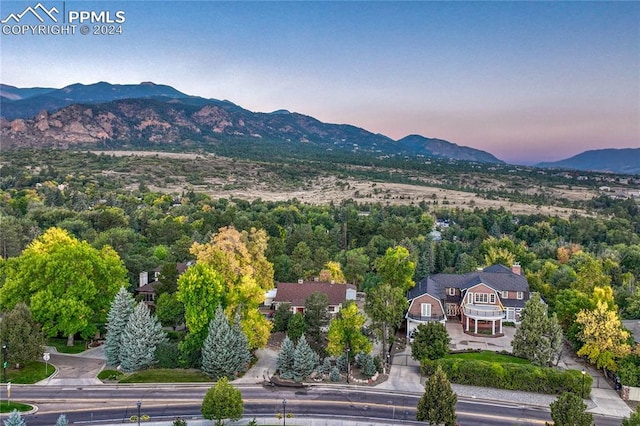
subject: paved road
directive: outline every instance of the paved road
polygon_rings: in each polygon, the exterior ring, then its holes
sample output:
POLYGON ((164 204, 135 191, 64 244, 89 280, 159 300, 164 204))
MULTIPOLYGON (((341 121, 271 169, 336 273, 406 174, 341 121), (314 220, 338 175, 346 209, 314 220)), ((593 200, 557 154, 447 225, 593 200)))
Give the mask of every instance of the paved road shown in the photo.
POLYGON ((48 378, 38 383, 48 385, 84 385, 103 384, 100 380, 96 378, 97 374, 105 367, 104 352, 104 348, 101 346, 96 348, 90 349, 80 354, 66 354, 58 353, 54 348, 48 347, 47 349, 50 353, 50 358, 49 363, 57 370, 54 374, 48 378))

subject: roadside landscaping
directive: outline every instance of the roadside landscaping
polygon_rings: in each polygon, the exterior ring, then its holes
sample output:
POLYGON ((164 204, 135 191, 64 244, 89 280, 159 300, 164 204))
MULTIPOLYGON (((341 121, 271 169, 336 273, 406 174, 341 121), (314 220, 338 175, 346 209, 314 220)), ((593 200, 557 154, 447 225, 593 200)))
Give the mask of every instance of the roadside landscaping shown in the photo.
MULTIPOLYGON (((15 402, 5 401, 0 401, 0 413, 10 413, 15 410, 19 412, 26 412, 31 411, 34 407, 30 405, 15 402)), ((5 423, 6 425, 6 420, 5 423)))
POLYGON ((14 368, 7 368, 7 381, 16 384, 32 384, 45 379, 49 376, 54 373, 55 369, 54 367, 50 365, 46 369, 45 363, 38 361, 33 361, 22 366, 18 369, 14 368))

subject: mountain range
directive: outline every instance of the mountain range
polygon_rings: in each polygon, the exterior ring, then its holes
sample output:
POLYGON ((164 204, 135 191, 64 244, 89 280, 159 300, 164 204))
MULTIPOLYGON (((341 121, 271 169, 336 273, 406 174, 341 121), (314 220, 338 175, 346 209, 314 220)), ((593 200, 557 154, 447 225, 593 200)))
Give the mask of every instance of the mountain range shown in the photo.
POLYGON ((633 174, 640 174, 640 148, 626 148, 624 149, 603 149, 586 151, 564 160, 553 162, 544 162, 536 164, 536 167, 549 168, 587 170, 592 170, 616 173, 633 174))
MULTIPOLYGON (((398 140, 351 125, 324 123, 310 116, 284 110, 267 113, 251 112, 229 101, 204 98, 185 94, 170 86, 146 82, 140 84, 120 85, 102 82, 88 85, 74 84, 61 89, 49 88, 20 88, 0 83, 0 123, 3 149, 52 146, 65 148, 76 145, 141 146, 161 149, 167 144, 178 147, 186 145, 234 143, 238 141, 287 143, 296 149, 314 148, 322 150, 360 152, 383 156, 429 157, 488 163, 504 163, 489 152, 463 146, 441 139, 410 135, 398 140)), ((626 160, 637 158, 627 152, 619 153, 612 152, 605 157, 592 156, 588 162, 578 156, 555 163, 541 163, 538 167, 554 167, 595 170, 625 173, 640 173, 637 162, 633 164, 626 160)))

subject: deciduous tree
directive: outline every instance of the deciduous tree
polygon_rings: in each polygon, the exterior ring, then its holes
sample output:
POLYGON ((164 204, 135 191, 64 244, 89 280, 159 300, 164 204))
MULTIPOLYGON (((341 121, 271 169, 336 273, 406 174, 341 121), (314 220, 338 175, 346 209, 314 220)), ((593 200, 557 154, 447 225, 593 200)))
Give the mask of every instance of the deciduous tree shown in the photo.
POLYGON ((107 318, 105 344, 104 348, 106 359, 108 365, 116 366, 120 365, 121 359, 122 337, 126 326, 135 309, 135 301, 131 293, 122 286, 119 291, 112 300, 110 309, 107 318))
POLYGON ((581 329, 579 336, 581 340, 584 344, 577 353, 580 356, 587 356, 591 362, 595 364, 598 368, 605 368, 612 371, 617 371, 617 365, 616 360, 630 353, 632 349, 628 343, 629 332, 624 329, 616 311, 609 310, 605 302, 599 301, 594 310, 584 310, 579 312, 576 318, 576 323, 580 325, 581 329))
POLYGON ((639 404, 635 411, 631 414, 629 418, 624 418, 622 421, 622 425, 620 426, 640 426, 640 406, 639 404))
POLYGON ((170 326, 175 330, 177 326, 185 322, 185 312, 184 305, 179 301, 174 293, 162 293, 156 300, 156 314, 163 326, 170 326))
POLYGON ((235 421, 241 419, 243 414, 243 404, 241 392, 229 383, 226 376, 217 381, 215 386, 209 389, 206 393, 201 406, 201 413, 205 419, 214 420, 216 425, 220 426, 224 424, 223 419, 229 419, 235 421))
POLYGON ((565 392, 558 397, 558 399, 550 404, 551 416, 554 426, 589 426, 593 425, 593 418, 592 414, 585 411, 587 407, 579 396, 573 393, 565 392))
POLYGON ((317 345, 321 343, 322 335, 322 328, 328 324, 328 308, 329 300, 327 295, 323 293, 314 292, 305 299, 305 309, 304 318, 306 325, 306 329, 305 334, 310 337, 310 341, 317 345))
POLYGON ((412 345, 412 358, 419 361, 426 359, 434 360, 442 357, 448 353, 449 349, 450 338, 445 326, 439 322, 430 322, 418 325, 414 335, 414 341, 412 345))
POLYGON ((415 270, 415 262, 411 261, 411 256, 408 250, 402 246, 395 246, 397 247, 387 249, 384 256, 379 258, 374 262, 377 273, 381 277, 382 282, 398 288, 405 292, 415 285, 413 278, 415 270))
POLYGON ((525 304, 521 317, 521 324, 517 329, 512 342, 513 350, 514 355, 528 359, 535 365, 546 366, 558 355, 561 349, 562 341, 562 331, 554 313, 550 318, 547 314, 547 306, 542 302, 539 293, 533 293, 531 297, 525 304))
POLYGON ((97 324, 105 322, 110 302, 120 287, 128 285, 126 271, 121 260, 115 251, 107 246, 98 251, 86 242, 79 241, 60 228, 50 228, 24 250, 18 259, 16 267, 6 269, 7 274, 5 282, 0 291, 0 310, 9 310, 19 302, 24 302, 28 304, 35 320, 41 324, 46 335, 54 336, 60 333, 68 337, 68 345, 73 345, 74 335, 79 332, 85 338, 97 332, 97 324))
POLYGON ((121 365, 122 370, 126 372, 131 372, 151 366, 156 362, 155 355, 157 345, 167 340, 161 325, 155 316, 149 310, 147 306, 144 302, 139 302, 125 327, 121 339, 122 348, 120 353, 121 365))
POLYGON ((404 313, 408 306, 408 302, 406 298, 405 293, 401 288, 393 286, 387 283, 382 283, 368 291, 365 303, 365 311, 372 322, 371 326, 379 339, 382 341, 382 360, 386 359, 386 354, 388 350, 390 331, 401 324, 403 319, 404 313))
POLYGON ((366 322, 366 318, 359 310, 355 303, 349 303, 340 310, 337 317, 332 320, 329 327, 328 340, 329 340, 327 350, 332 356, 338 356, 348 349, 354 354, 361 352, 366 353, 371 353, 372 344, 370 340, 362 334, 362 328, 366 322))
POLYGON ((455 426, 456 417, 455 408, 457 397, 453 391, 449 381, 439 365, 433 375, 431 375, 425 384, 425 391, 418 403, 416 417, 417 421, 428 421, 430 425, 436 425, 455 426))

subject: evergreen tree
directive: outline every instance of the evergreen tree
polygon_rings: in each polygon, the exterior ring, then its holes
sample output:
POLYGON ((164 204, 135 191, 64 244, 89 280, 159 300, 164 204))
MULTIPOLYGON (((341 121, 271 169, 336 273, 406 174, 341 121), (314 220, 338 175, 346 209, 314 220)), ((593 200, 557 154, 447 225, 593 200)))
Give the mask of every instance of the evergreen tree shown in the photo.
POLYGON ((243 414, 243 406, 242 395, 240 391, 231 385, 226 377, 221 377, 214 387, 209 389, 206 393, 201 406, 201 411, 205 419, 214 420, 216 425, 223 425, 223 419, 239 420, 243 414))
POLYGON ((310 341, 317 345, 321 343, 322 338, 321 331, 328 323, 328 304, 329 302, 328 297, 325 293, 313 292, 305 301, 305 310, 304 317, 306 325, 306 336, 308 336, 310 341))
POLYGON ((120 354, 122 371, 130 372, 145 368, 150 366, 156 362, 155 355, 157 345, 167 340, 165 333, 155 315, 152 315, 144 302, 139 302, 125 327, 121 337, 121 350, 120 354))
POLYGON ((305 379, 310 376, 313 371, 319 363, 319 356, 309 345, 304 335, 299 340, 294 352, 293 375, 295 382, 301 382, 305 379))
POLYGON ((220 304, 215 313, 214 317, 210 322, 208 334, 204 342, 202 350, 202 370, 208 375, 216 379, 223 377, 231 378, 235 377, 238 373, 245 370, 250 360, 250 356, 247 338, 242 331, 237 318, 233 325, 230 325, 224 312, 220 304))
POLYGON ((555 426, 591 426, 593 423, 593 418, 592 414, 585 411, 587 407, 579 396, 573 393, 565 392, 559 396, 557 400, 550 404, 551 412, 551 417, 555 426))
POLYGON ((439 365, 433 375, 431 375, 425 384, 425 392, 418 403, 416 417, 417 421, 427 421, 431 424, 436 425, 454 426, 456 420, 455 405, 457 401, 457 396, 453 391, 449 381, 439 365))
POLYGON ((18 364, 23 365, 29 362, 41 359, 43 352, 45 341, 41 328, 34 320, 32 316, 31 311, 25 303, 20 302, 12 309, 4 314, 0 322, 0 341, 7 345, 10 349, 7 353, 7 362, 11 364, 18 364))
POLYGON ((303 314, 299 313, 294 313, 291 318, 288 325, 287 334, 294 343, 297 343, 298 339, 304 334, 306 329, 306 325, 305 320, 303 314))
POLYGON ((360 354, 359 361, 359 367, 361 372, 365 377, 370 378, 375 374, 377 370, 373 357, 369 354, 360 354))
POLYGON ((286 332, 288 328, 289 322, 293 314, 291 311, 291 303, 281 303, 277 308, 274 314, 273 319, 273 332, 286 332))
POLYGON ((24 419, 23 419, 18 411, 14 409, 7 418, 7 419, 3 421, 4 425, 5 426, 26 426, 24 419))
POLYGON ((56 422, 56 426, 68 426, 69 423, 65 415, 66 414, 61 414, 58 418, 56 422))
POLYGON ((414 335, 414 341, 412 347, 412 357, 419 362, 426 358, 432 360, 444 357, 448 353, 449 349, 450 338, 445 326, 438 322, 430 322, 418 325, 414 335))
POLYGON ((547 316, 547 307, 541 300, 539 293, 533 293, 531 297, 526 303, 522 312, 521 323, 517 329, 512 342, 513 350, 513 355, 529 359, 534 365, 547 366, 557 356, 560 351, 562 343, 562 331, 555 314, 550 317, 547 316))
POLYGON ((336 382, 340 381, 341 377, 340 372, 338 368, 334 366, 331 370, 329 374, 329 378, 332 382, 336 382))
POLYGON ((291 379, 293 376, 293 371, 294 359, 295 347, 293 343, 290 338, 286 336, 281 345, 280 350, 277 357, 277 368, 281 377, 285 379, 291 379))
POLYGON ((135 301, 130 293, 122 286, 119 291, 113 299, 107 318, 106 331, 106 336, 104 348, 106 359, 108 365, 116 366, 120 364, 121 360, 122 335, 131 315, 135 309, 135 301))

